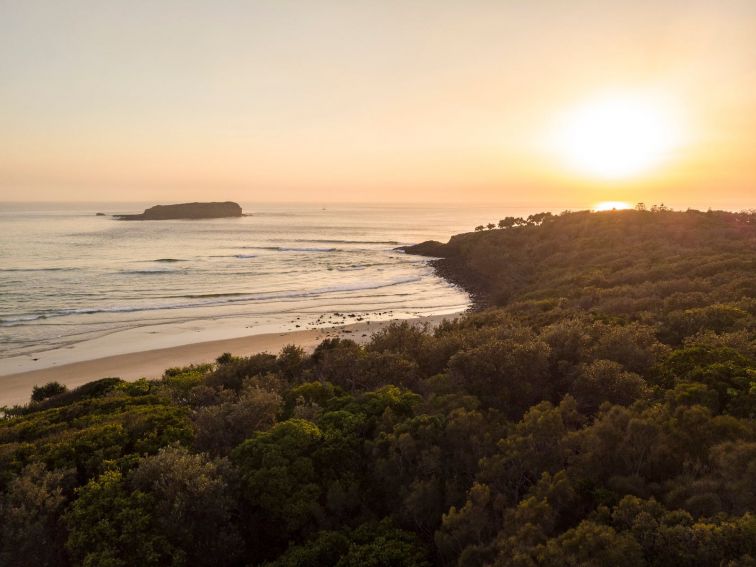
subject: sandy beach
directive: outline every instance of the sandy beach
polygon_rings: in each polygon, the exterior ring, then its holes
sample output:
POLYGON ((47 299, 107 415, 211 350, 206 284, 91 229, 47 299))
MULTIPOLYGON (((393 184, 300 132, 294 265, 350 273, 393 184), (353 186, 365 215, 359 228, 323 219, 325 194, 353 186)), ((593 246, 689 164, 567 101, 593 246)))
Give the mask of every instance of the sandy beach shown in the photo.
MULTIPOLYGON (((159 378, 166 368, 210 362, 226 351, 238 356, 245 356, 263 352, 278 353, 283 346, 294 344, 311 351, 321 340, 332 337, 349 338, 360 343, 366 342, 373 333, 388 325, 391 321, 373 321, 340 326, 296 331, 267 333, 199 342, 79 360, 82 348, 64 352, 50 353, 44 368, 28 370, 30 358, 24 357, 16 363, 24 371, 0 374, 0 406, 27 403, 33 387, 54 380, 72 388, 102 377, 119 377, 126 380, 135 380, 141 378, 159 378)), ((407 320, 416 324, 426 323, 432 326, 455 315, 436 315, 407 320)), ((119 338, 111 336, 104 340, 111 343, 119 338)), ((6 363, 5 368, 13 367, 6 363)), ((40 353, 40 357, 48 353, 40 353)))

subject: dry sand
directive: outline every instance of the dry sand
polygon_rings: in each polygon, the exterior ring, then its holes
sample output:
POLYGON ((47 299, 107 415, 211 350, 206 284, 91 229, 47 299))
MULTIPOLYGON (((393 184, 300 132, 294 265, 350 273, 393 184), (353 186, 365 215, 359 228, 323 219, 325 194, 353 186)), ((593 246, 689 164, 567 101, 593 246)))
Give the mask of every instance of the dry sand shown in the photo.
MULTIPOLYGON (((101 357, 92 359, 52 365, 44 368, 0 375, 0 406, 27 403, 33 387, 55 380, 71 388, 102 377, 119 377, 126 380, 135 380, 141 378, 159 378, 166 368, 210 362, 226 351, 241 357, 262 352, 278 353, 285 345, 294 344, 311 351, 321 340, 330 337, 349 338, 358 342, 366 342, 373 333, 387 325, 391 321, 360 323, 336 327, 278 333, 270 333, 208 341, 101 357)), ((427 323, 432 326, 454 315, 439 315, 408 320, 414 323, 427 323)))

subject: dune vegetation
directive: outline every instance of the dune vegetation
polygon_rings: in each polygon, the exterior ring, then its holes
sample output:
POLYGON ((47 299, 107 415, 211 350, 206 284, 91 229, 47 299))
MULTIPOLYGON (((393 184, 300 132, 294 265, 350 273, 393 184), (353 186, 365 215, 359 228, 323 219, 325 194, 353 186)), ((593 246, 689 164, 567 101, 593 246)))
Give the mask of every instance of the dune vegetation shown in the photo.
POLYGON ((168 369, 160 380, 125 381, 108 377, 70 391, 53 383, 35 389, 29 405, 5 409, 0 425, 0 565, 170 566, 423 566, 428 565, 567 566, 756 566, 756 214, 653 209, 599 213, 577 212, 492 222, 494 227, 456 236, 447 244, 427 243, 411 251, 437 256, 440 273, 473 289, 484 308, 430 329, 399 322, 377 333, 364 347, 340 338, 323 341, 310 355, 291 345, 279 353, 240 358, 225 353, 214 364, 168 369))

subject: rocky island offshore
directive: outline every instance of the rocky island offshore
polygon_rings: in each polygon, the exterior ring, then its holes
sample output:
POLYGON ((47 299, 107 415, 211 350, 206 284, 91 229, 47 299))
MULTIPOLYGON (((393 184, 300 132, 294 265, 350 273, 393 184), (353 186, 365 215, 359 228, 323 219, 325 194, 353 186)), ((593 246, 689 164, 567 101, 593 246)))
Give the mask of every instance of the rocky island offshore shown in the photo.
POLYGON ((112 215, 119 220, 164 220, 187 219, 201 219, 235 217, 239 217, 243 216, 241 207, 238 203, 228 201, 224 202, 215 202, 201 203, 197 202, 168 205, 158 205, 148 208, 141 214, 112 215))

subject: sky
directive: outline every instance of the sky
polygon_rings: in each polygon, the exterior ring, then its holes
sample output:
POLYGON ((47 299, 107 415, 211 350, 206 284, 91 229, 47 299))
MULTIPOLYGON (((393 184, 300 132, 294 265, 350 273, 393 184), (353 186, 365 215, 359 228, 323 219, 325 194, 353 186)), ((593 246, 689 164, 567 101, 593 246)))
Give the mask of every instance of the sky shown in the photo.
MULTIPOLYGON (((0 201, 136 201, 237 200, 247 202, 464 202, 577 207, 606 200, 736 209, 756 207, 756 0, 408 0, 216 1, 0 0, 0 201), (581 108, 595 108, 597 99, 617 95, 631 98, 653 97, 665 129, 675 129, 674 142, 657 149, 652 165, 611 179, 579 167, 560 129, 581 108)), ((659 131, 640 133, 639 144, 659 138, 659 131)), ((585 123, 576 123, 577 134, 586 132, 585 123)), ((589 143, 588 158, 598 155, 589 143)))

